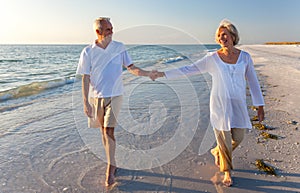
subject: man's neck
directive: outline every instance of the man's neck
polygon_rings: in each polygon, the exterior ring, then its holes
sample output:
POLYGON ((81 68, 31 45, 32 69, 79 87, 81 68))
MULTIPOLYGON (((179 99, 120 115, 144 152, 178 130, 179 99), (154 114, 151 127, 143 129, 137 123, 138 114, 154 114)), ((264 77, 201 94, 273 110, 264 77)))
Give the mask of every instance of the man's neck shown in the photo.
POLYGON ((105 40, 107 39, 97 39, 95 43, 96 43, 96 45, 104 49, 106 49, 109 44, 112 40, 110 41, 105 40))

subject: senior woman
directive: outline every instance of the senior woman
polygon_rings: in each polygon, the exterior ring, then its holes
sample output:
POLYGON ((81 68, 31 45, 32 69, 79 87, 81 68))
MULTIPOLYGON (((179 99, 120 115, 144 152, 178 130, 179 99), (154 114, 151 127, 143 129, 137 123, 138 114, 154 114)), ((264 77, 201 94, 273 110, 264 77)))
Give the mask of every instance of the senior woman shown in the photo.
POLYGON ((231 170, 233 169, 232 160, 232 151, 240 144, 244 137, 245 129, 251 129, 252 127, 248 113, 246 101, 246 81, 249 86, 253 105, 258 107, 258 115, 259 121, 263 121, 264 117, 264 101, 251 57, 247 52, 240 50, 235 47, 239 41, 239 35, 235 26, 229 21, 223 20, 217 29, 215 39, 221 48, 215 52, 208 53, 207 55, 193 64, 164 72, 156 72, 156 78, 161 77, 165 77, 168 79, 174 79, 190 75, 208 72, 212 77, 212 86, 210 98, 210 120, 214 130, 217 143, 216 147, 210 151, 215 156, 215 163, 224 174, 223 183, 226 186, 231 186, 233 183, 231 175, 231 170))

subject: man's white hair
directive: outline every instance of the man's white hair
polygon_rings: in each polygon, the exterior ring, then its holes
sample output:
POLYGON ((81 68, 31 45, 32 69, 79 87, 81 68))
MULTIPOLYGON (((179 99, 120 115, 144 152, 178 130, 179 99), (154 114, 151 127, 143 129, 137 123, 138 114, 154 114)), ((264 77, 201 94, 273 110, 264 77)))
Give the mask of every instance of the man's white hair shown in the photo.
POLYGON ((95 20, 93 25, 94 31, 99 30, 103 29, 102 28, 101 23, 101 21, 110 21, 110 18, 108 17, 100 17, 96 19, 95 20))

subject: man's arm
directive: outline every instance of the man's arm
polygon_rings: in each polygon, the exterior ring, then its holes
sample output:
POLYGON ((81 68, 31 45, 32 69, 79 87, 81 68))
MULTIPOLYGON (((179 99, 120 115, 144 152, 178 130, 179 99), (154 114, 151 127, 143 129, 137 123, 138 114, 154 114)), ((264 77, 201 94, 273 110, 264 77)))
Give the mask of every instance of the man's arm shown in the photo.
POLYGON ((137 76, 148 76, 150 75, 150 71, 146 71, 141 69, 142 68, 137 67, 133 64, 130 64, 127 68, 130 73, 137 76))
POLYGON ((90 75, 88 75, 84 74, 82 77, 82 89, 83 99, 84 111, 87 116, 91 118, 92 118, 93 114, 92 116, 92 108, 90 104, 89 103, 89 99, 88 101, 89 95, 90 78, 90 75))
POLYGON ((135 66, 134 64, 131 64, 127 67, 126 67, 131 74, 138 76, 146 76, 153 80, 155 80, 155 76, 154 72, 156 71, 146 71, 140 68, 135 66))

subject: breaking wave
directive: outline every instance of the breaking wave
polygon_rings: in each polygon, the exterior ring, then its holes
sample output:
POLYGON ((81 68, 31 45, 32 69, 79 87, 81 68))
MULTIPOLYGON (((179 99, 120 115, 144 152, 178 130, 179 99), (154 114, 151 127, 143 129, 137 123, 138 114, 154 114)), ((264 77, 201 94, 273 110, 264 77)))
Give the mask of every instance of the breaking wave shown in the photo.
POLYGON ((46 90, 55 88, 60 87, 65 85, 74 83, 76 80, 76 78, 74 77, 65 77, 67 78, 63 78, 46 81, 37 82, 33 82, 29 84, 20 86, 19 87, 4 91, 0 92, 0 102, 12 99, 34 95, 38 94, 46 90))

